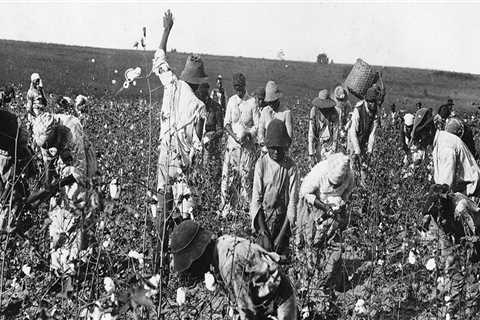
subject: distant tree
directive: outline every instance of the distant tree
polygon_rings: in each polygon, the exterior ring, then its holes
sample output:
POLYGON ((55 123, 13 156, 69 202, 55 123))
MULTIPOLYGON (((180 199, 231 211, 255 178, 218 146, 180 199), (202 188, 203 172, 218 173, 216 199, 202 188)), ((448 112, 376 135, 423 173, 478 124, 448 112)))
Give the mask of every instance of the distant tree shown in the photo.
POLYGON ((328 54, 323 53, 319 53, 321 54, 318 54, 317 59, 317 63, 320 64, 327 64, 329 63, 329 59, 327 55, 328 54))

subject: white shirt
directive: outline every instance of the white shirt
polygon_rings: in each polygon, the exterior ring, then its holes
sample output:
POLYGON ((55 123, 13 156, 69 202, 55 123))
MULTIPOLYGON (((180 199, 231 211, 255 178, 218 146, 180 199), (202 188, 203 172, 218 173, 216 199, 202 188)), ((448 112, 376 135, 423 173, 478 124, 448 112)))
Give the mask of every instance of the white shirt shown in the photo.
POLYGON ((274 119, 278 119, 285 123, 286 129, 287 127, 287 132, 291 139, 293 134, 293 124, 292 120, 291 111, 285 106, 281 105, 277 111, 274 111, 271 106, 265 106, 262 110, 260 117, 258 135, 259 143, 263 143, 266 135, 266 130, 270 122, 274 119))
MULTIPOLYGON (((254 139, 256 138, 259 116, 254 98, 245 93, 244 97, 240 98, 237 94, 230 97, 227 104, 224 122, 224 126, 230 124, 234 133, 240 138, 246 133, 250 133, 254 139)), ((228 147, 232 148, 241 146, 230 136, 228 138, 228 147)))
POLYGON ((451 187, 456 185, 462 182, 466 182, 466 196, 477 195, 477 188, 480 178, 480 169, 471 153, 467 147, 459 137, 446 131, 437 131, 434 142, 434 148, 432 153, 434 172, 433 178, 436 184, 446 184, 451 187))
POLYGON ((184 165, 190 165, 190 156, 193 151, 201 149, 201 142, 196 133, 195 128, 196 123, 202 118, 206 118, 206 108, 204 103, 196 97, 193 91, 187 83, 177 78, 170 68, 166 60, 165 53, 162 49, 158 49, 155 53, 152 70, 159 78, 164 87, 161 114, 160 143, 169 146, 173 146, 181 156, 184 165))

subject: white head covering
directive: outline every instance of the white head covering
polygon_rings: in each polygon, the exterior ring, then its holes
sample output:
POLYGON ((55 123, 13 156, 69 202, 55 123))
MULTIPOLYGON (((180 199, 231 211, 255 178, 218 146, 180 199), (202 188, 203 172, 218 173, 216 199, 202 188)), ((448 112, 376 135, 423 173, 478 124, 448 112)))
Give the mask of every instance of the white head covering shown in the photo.
POLYGON ((40 75, 37 73, 32 73, 31 76, 31 82, 33 82, 39 79, 40 79, 40 75))
POLYGON ((348 156, 342 153, 336 153, 331 155, 327 158, 329 170, 328 174, 328 178, 331 183, 335 185, 341 184, 347 178, 350 171, 350 160, 348 156))
POLYGON ((414 122, 414 115, 410 113, 408 113, 404 115, 404 122, 406 126, 413 126, 414 122))
POLYGON ((334 95, 335 99, 342 101, 346 99, 348 94, 346 90, 341 86, 337 86, 334 91, 334 95))

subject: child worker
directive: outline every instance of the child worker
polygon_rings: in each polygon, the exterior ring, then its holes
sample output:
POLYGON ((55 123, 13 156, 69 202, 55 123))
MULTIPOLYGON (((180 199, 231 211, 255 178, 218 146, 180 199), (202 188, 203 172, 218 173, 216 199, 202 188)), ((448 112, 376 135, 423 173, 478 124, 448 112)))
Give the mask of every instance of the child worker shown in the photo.
POLYGON ((297 167, 293 160, 286 154, 291 143, 291 139, 288 134, 287 129, 283 121, 274 118, 269 124, 266 131, 265 145, 268 152, 260 157, 257 161, 255 166, 252 196, 252 200, 250 208, 250 214, 254 231, 258 236, 260 244, 268 251, 274 251, 279 254, 284 255, 288 255, 288 249, 291 225, 294 221, 296 215, 296 211, 298 178, 297 167))

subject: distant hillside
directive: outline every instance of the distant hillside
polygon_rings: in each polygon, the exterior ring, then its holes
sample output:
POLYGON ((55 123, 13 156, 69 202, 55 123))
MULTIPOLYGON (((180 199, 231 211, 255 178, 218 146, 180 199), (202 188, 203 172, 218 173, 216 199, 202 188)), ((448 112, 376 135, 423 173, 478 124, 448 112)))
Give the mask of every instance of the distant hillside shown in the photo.
MULTIPOLYGON (((108 49, 4 40, 0 40, 0 84, 11 83, 22 84, 24 89, 28 89, 30 73, 39 72, 43 77, 47 92, 66 94, 86 93, 92 95, 114 94, 120 89, 123 82, 123 74, 126 68, 140 66, 145 74, 145 64, 150 70, 153 51, 108 49), (116 84, 112 84, 112 80, 116 80, 116 84)), ((230 78, 233 72, 242 72, 247 76, 248 87, 252 89, 265 83, 269 78, 279 82, 286 94, 293 97, 314 97, 320 88, 330 88, 343 81, 352 65, 337 64, 321 65, 311 62, 285 61, 225 56, 203 55, 210 78, 210 85, 214 84, 216 74, 221 73, 226 80, 227 90, 232 91, 230 78)), ((428 106, 436 107, 450 97, 454 98, 456 105, 469 110, 473 103, 479 101, 480 87, 480 76, 460 73, 406 68, 385 67, 383 74, 388 91, 387 104, 394 102, 400 106, 409 107, 419 100, 428 106)), ((178 73, 182 70, 187 53, 169 53, 169 61, 178 73)), ((139 80, 136 86, 122 92, 121 95, 128 96, 143 95, 146 91, 146 80, 139 80)), ((151 77, 151 89, 160 88, 158 79, 151 77)), ((157 97, 163 90, 156 90, 153 94, 157 97)), ((367 62, 369 57, 363 57, 367 62)))

